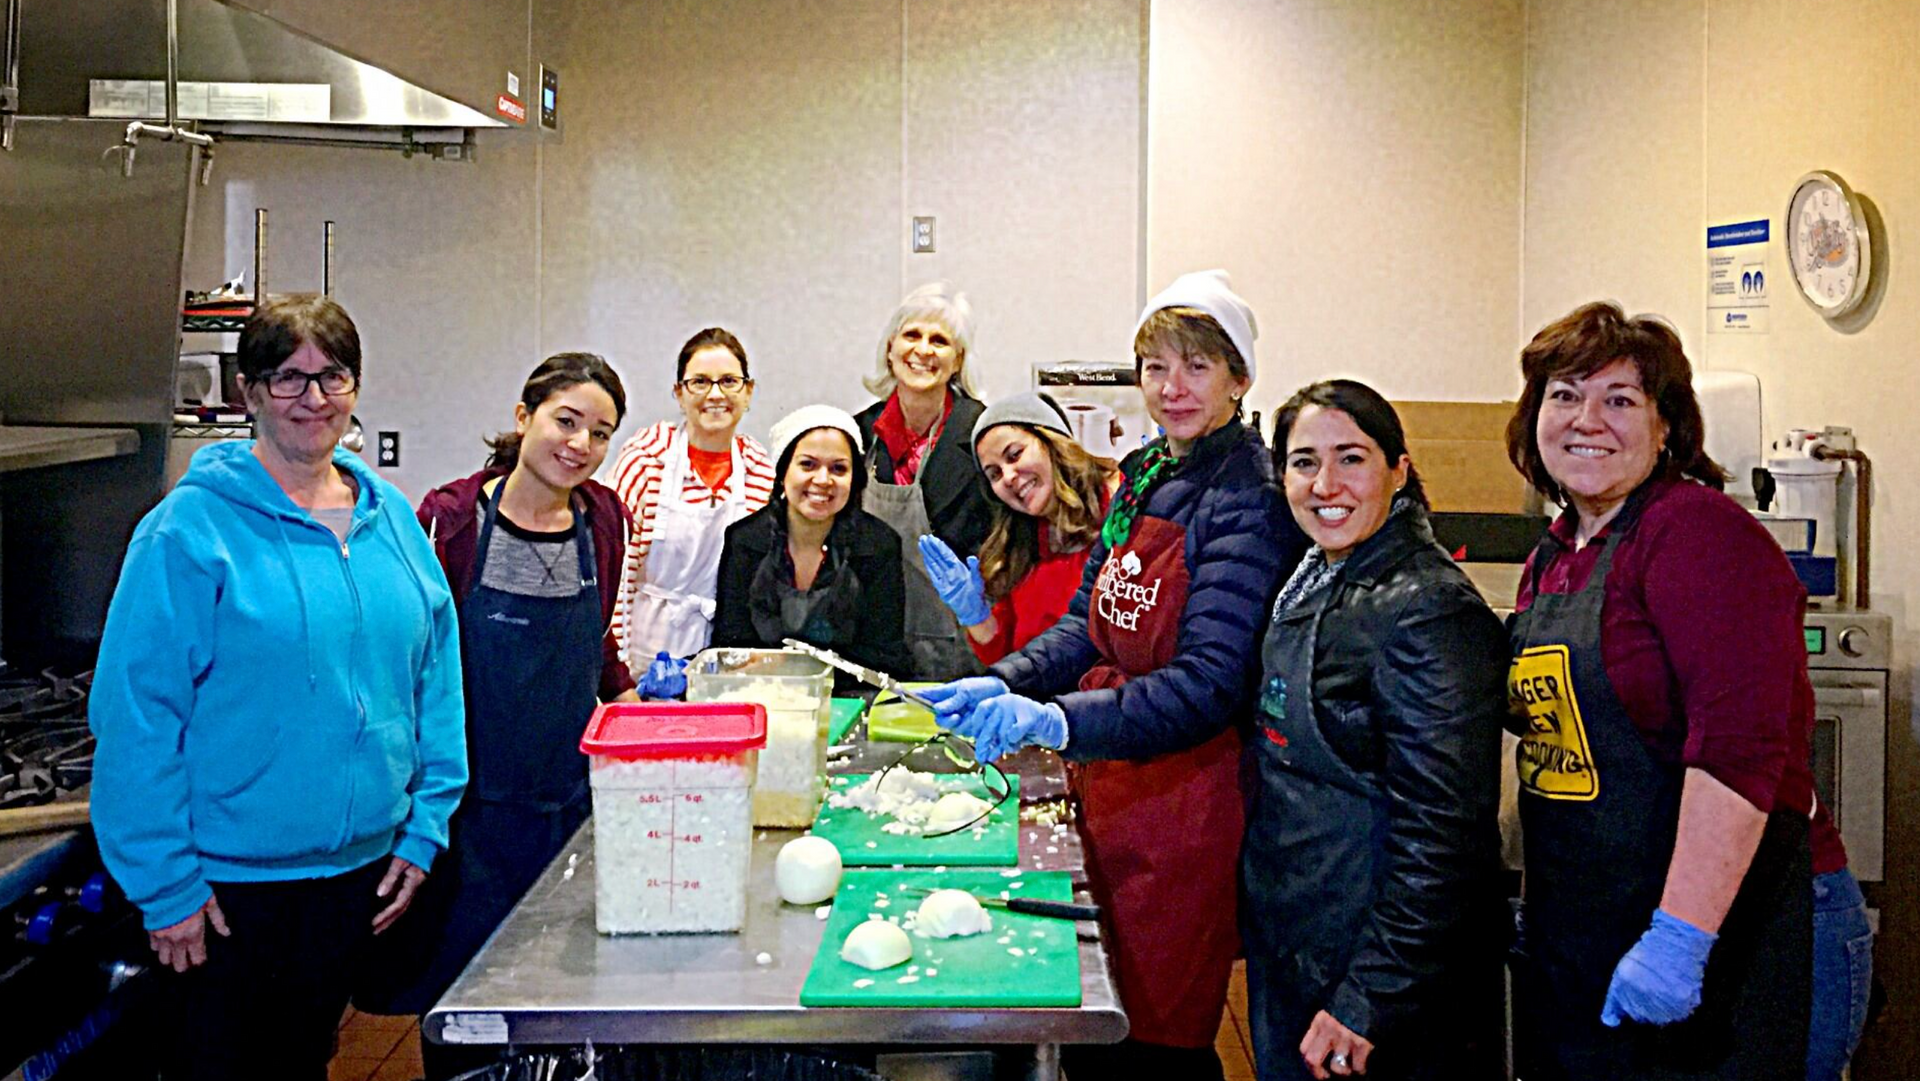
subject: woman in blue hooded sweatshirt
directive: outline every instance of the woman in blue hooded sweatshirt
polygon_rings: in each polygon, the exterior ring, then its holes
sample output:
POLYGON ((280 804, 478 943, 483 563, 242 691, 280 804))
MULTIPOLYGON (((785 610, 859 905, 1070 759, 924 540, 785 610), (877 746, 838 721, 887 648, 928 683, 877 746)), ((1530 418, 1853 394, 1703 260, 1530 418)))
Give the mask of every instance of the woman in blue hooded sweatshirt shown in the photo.
POLYGON ((141 911, 159 962, 174 972, 166 1000, 178 1009, 170 1077, 324 1079, 334 1033, 367 941, 402 915, 440 850, 467 778, 457 616, 445 577, 401 493, 337 445, 356 401, 362 359, 358 331, 330 298, 294 295, 261 304, 239 337, 239 370, 258 439, 208 447, 134 533, 107 619, 89 711, 97 745, 91 801, 96 836, 107 868, 141 911))

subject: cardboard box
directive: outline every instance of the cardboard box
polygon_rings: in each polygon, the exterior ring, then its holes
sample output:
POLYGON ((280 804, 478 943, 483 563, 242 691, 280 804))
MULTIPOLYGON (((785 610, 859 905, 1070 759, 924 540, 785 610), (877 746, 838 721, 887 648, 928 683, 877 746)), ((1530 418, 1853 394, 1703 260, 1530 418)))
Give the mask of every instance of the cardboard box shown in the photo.
POLYGON ((1420 473, 1435 511, 1483 513, 1541 513, 1542 500, 1508 460, 1504 430, 1516 407, 1514 402, 1454 402, 1404 401, 1393 403, 1407 432, 1410 456, 1420 473))

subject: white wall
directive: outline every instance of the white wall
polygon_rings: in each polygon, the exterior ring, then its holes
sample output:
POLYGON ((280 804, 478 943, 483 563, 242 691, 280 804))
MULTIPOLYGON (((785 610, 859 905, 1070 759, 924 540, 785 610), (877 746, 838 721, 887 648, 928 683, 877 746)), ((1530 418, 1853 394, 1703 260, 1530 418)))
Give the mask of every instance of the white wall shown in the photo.
POLYGON ((992 395, 1026 388, 1030 361, 1096 353, 1130 316, 1136 290, 1142 14, 1139 0, 834 2, 797 5, 689 0, 640 5, 571 0, 559 36, 570 66, 565 137, 547 142, 542 196, 545 346, 599 346, 634 376, 637 423, 673 413, 666 390, 679 344, 699 327, 720 322, 746 344, 759 387, 745 429, 759 436, 788 409, 819 400, 856 410, 871 401, 858 378, 871 370, 883 325, 906 290, 941 277, 967 292, 978 315, 974 362, 992 395), (908 218, 936 216, 936 253, 909 253, 908 218))
POLYGON ((676 411, 669 391, 678 346, 702 326, 722 324, 743 338, 759 387, 744 429, 760 437, 786 411, 814 400, 859 409, 884 322, 907 289, 942 276, 970 294, 979 322, 974 359, 994 396, 1026 388, 1032 361, 1124 354, 1139 290, 1144 6, 1140 0, 903 0, 887 4, 842 0, 782 5, 749 0, 543 0, 534 51, 562 72, 563 128, 556 134, 484 132, 477 164, 437 164, 370 152, 236 145, 224 149, 194 226, 189 281, 212 285, 249 263, 252 206, 272 209, 274 290, 318 287, 320 220, 340 222, 339 294, 367 338, 368 384, 359 411, 368 429, 403 430, 403 466, 387 474, 412 496, 480 465, 480 436, 508 425, 521 381, 542 355, 567 348, 606 353, 628 385, 630 431, 676 411), (937 252, 908 252, 909 215, 937 216, 937 252))
POLYGON ((1627 0, 1603 5, 1534 0, 1528 5, 1525 214, 1520 341, 1579 305, 1597 299, 1615 299, 1630 312, 1655 311, 1669 318, 1698 359, 1704 302, 1703 52, 1704 0, 1627 0))
POLYGON ((405 159, 395 152, 222 143, 209 187, 200 193, 188 239, 188 287, 207 288, 246 270, 251 287, 254 208, 269 210, 269 291, 317 291, 321 285, 323 221, 336 221, 335 294, 354 319, 363 339, 363 388, 356 411, 368 432, 368 461, 375 430, 402 431, 401 468, 382 471, 415 500, 434 485, 477 469, 484 460, 483 436, 510 427, 519 387, 539 356, 534 287, 539 267, 532 199, 537 177, 537 146, 525 133, 486 133, 476 164, 405 159))
POLYGON ((1152 293, 1184 270, 1226 266, 1260 319, 1260 376, 1249 401, 1268 410, 1304 383, 1333 374, 1355 374, 1397 398, 1495 401, 1511 394, 1519 278, 1524 20, 1521 0, 1439 5, 1421 0, 1162 0, 1153 4, 1149 101, 1147 290, 1152 293))

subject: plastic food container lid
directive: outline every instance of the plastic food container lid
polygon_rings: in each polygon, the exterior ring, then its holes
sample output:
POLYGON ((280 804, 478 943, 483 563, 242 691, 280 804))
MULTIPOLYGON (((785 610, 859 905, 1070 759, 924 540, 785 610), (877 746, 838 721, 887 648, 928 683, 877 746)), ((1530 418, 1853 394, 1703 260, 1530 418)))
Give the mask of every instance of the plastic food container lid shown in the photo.
POLYGON ((601 703, 593 715, 579 745, 582 753, 623 758, 667 758, 735 754, 763 747, 766 741, 766 707, 748 702, 701 703, 601 703))

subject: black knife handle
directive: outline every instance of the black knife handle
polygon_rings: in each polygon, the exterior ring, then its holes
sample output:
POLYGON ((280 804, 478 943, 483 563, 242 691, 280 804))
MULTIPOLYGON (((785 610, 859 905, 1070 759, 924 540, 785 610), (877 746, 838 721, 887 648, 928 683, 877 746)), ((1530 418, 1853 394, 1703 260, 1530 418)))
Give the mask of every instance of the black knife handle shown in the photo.
POLYGON ((1009 911, 1040 916, 1078 920, 1097 920, 1100 914, 1098 905, 1027 898, 1010 898, 1005 901, 1005 906, 1009 911))

